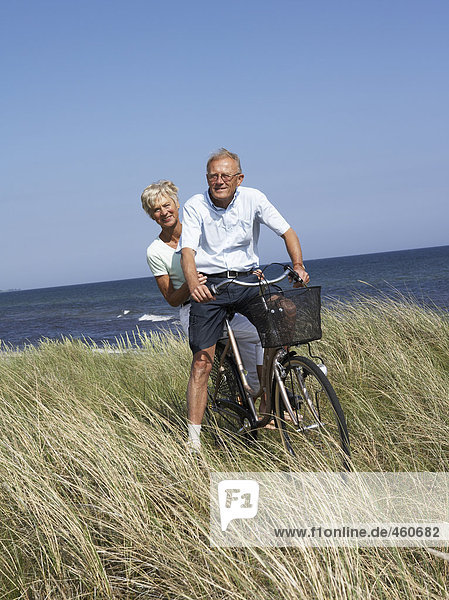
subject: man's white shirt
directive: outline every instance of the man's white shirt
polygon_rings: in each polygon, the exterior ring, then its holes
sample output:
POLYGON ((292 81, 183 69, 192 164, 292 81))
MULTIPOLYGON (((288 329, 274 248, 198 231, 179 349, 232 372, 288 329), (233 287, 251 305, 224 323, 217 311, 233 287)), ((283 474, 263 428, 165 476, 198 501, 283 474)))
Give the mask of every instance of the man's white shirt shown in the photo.
POLYGON ((207 192, 193 196, 184 204, 182 233, 177 249, 190 248, 195 251, 195 261, 198 271, 211 274, 229 270, 244 271, 259 267, 258 243, 261 222, 280 236, 291 227, 261 191, 256 189, 239 186, 232 201, 226 209, 216 207, 212 202, 207 192))

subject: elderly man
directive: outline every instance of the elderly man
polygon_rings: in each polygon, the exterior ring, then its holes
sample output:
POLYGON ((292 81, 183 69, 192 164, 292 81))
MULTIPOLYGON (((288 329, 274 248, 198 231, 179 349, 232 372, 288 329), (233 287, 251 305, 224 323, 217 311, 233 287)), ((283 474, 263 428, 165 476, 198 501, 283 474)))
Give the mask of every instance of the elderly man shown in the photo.
POLYGON ((305 283, 310 279, 303 265, 301 247, 296 233, 261 192, 252 188, 240 187, 244 178, 238 156, 222 148, 209 158, 206 175, 209 187, 205 193, 196 195, 189 199, 184 206, 182 235, 178 246, 181 250, 181 264, 192 299, 189 326, 189 341, 193 356, 191 371, 187 391, 189 447, 199 451, 201 424, 207 402, 207 383, 213 360, 216 343, 222 334, 227 305, 231 305, 239 312, 244 314, 247 301, 257 293, 257 288, 243 288, 230 285, 224 294, 214 297, 210 290, 210 286, 219 282, 225 277, 256 277, 251 273, 260 265, 257 246, 261 222, 283 238, 294 269, 305 283), (207 275, 207 283, 200 283, 199 272, 207 275))

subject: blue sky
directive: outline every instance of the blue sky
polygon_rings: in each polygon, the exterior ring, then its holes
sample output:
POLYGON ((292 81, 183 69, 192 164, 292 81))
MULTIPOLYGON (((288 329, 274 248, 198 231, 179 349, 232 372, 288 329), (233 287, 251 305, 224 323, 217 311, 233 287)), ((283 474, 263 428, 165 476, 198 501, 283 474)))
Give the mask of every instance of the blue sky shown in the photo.
MULTIPOLYGON (((179 186, 181 203, 191 195, 205 189, 205 163, 210 152, 223 145, 241 156, 246 185, 263 190, 299 234, 306 264, 308 259, 448 244, 449 48, 449 3, 445 0, 355 0, 197 1, 3 0, 0 7, 2 173, 0 195, 0 289, 41 287, 149 276, 144 250, 159 231, 140 206, 140 193, 151 181, 169 177, 179 186)), ((285 257, 282 240, 267 230, 261 237, 261 262, 285 257)))

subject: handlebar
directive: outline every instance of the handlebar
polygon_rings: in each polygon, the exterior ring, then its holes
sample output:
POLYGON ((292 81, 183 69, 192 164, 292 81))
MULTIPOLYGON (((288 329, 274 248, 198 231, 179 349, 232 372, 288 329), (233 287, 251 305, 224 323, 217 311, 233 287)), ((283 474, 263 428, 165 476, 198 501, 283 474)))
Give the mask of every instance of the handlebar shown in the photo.
POLYGON ((296 272, 288 265, 280 265, 285 269, 282 275, 276 278, 271 280, 266 280, 263 276, 259 281, 255 282, 246 282, 239 280, 235 278, 231 279, 227 279, 223 281, 218 284, 211 284, 211 290, 214 295, 218 294, 221 288, 228 285, 232 283, 245 287, 254 287, 262 285, 269 285, 277 283, 290 276, 297 282, 302 282, 302 280, 296 272))

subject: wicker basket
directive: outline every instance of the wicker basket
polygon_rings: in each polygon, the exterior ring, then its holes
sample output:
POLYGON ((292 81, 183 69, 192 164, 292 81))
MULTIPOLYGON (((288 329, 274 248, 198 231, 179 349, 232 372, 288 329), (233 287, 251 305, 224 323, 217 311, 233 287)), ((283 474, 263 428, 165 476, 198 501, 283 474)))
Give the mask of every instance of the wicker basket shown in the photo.
POLYGON ((266 294, 260 295, 251 300, 247 307, 248 311, 247 315, 258 331, 263 347, 276 347, 296 345, 322 338, 320 311, 321 307, 321 287, 316 285, 311 287, 297 288, 286 290, 271 290, 266 294))

